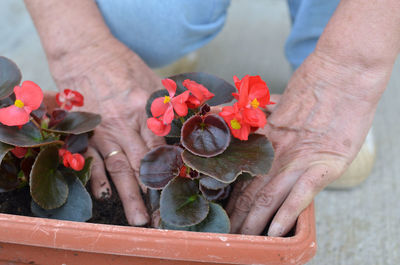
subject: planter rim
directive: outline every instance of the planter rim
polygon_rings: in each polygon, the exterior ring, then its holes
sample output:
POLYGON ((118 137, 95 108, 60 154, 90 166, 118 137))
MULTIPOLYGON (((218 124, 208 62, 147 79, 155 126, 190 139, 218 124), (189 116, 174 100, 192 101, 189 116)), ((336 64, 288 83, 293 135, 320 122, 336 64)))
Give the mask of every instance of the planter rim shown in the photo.
POLYGON ((268 251, 281 257, 282 253, 290 252, 284 259, 298 265, 297 261, 304 260, 306 256, 310 259, 316 253, 314 207, 313 203, 304 210, 298 218, 294 236, 285 238, 276 238, 265 236, 207 233, 178 231, 110 225, 66 221, 6 214, 0 214, 0 243, 6 243, 84 252, 153 258, 194 261, 205 262, 217 262, 231 264, 264 264, 266 260, 264 256, 268 251))

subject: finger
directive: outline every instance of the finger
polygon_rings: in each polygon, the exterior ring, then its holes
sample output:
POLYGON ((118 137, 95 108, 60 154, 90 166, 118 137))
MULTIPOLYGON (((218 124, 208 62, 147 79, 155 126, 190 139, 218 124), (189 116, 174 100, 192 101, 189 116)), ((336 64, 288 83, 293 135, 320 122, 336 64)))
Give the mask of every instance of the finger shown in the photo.
POLYGON ((255 196, 256 198, 240 230, 240 233, 257 235, 261 233, 276 211, 289 193, 291 189, 302 172, 303 171, 287 169, 279 174, 257 192, 255 196))
POLYGON ((224 106, 219 105, 217 106, 211 106, 210 111, 209 113, 212 114, 217 114, 221 112, 223 107, 224 106))
POLYGON ((329 170, 327 166, 319 164, 311 167, 299 178, 289 195, 278 211, 274 218, 268 231, 268 236, 279 237, 288 233, 294 225, 299 215, 312 201, 315 195, 326 186, 335 175, 336 174, 334 170, 329 170))
POLYGON ((270 180, 270 176, 256 176, 252 181, 239 196, 236 201, 230 215, 231 227, 231 233, 238 233, 243 222, 246 218, 253 204, 253 202, 258 191, 270 180))
POLYGON ((235 205, 237 200, 245 189, 251 182, 251 180, 244 180, 236 183, 235 184, 233 189, 229 197, 229 200, 225 210, 230 217, 233 211, 234 211, 235 205))
POLYGON ((141 160, 149 150, 149 149, 141 137, 137 132, 134 131, 130 133, 130 137, 123 138, 119 140, 122 147, 127 157, 136 178, 137 183, 139 184, 143 192, 147 193, 147 187, 141 183, 139 178, 140 164, 141 160))
POLYGON ((91 157, 93 158, 90 183, 92 192, 95 198, 102 200, 110 198, 112 194, 111 187, 106 175, 103 159, 99 154, 93 147, 89 146, 88 149, 84 155, 86 158, 91 157))
POLYGON ((110 175, 115 185, 123 205, 127 220, 130 225, 143 226, 149 222, 149 216, 141 195, 138 183, 127 157, 118 145, 112 142, 102 139, 98 132, 94 139, 97 148, 105 158, 105 162, 106 168, 110 175), (114 155, 106 157, 110 152, 117 151, 121 151, 114 155))

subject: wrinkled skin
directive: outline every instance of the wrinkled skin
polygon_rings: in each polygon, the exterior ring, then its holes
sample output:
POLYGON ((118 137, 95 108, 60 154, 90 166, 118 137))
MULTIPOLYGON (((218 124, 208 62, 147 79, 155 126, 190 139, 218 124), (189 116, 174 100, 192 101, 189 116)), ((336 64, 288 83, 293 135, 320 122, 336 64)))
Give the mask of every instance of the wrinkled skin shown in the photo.
POLYGON ((278 104, 269 109, 273 113, 269 116, 267 126, 260 132, 265 134, 272 143, 275 150, 275 158, 271 169, 266 176, 259 176, 245 183, 239 183, 235 188, 227 208, 232 224, 231 232, 247 234, 260 234, 266 225, 276 213, 268 232, 269 236, 282 236, 291 230, 300 212, 309 205, 316 194, 342 174, 357 154, 371 125, 378 101, 389 77, 387 73, 362 71, 342 65, 329 58, 314 52, 294 74, 278 104))
POLYGON ((71 88, 79 91, 85 96, 85 106, 79 109, 99 113, 102 117, 102 122, 96 130, 86 155, 94 158, 92 171, 91 184, 92 192, 97 199, 105 199, 111 197, 111 188, 106 176, 107 169, 122 201, 127 219, 129 224, 139 226, 147 224, 150 219, 141 197, 138 178, 140 160, 149 150, 164 143, 163 138, 155 136, 147 127, 146 122, 145 104, 151 93, 155 90, 161 89, 161 80, 143 63, 139 57, 118 41, 112 38, 108 38, 73 54, 69 54, 50 62, 51 70, 59 89, 71 88), (113 151, 119 151, 116 155, 106 156, 113 151))

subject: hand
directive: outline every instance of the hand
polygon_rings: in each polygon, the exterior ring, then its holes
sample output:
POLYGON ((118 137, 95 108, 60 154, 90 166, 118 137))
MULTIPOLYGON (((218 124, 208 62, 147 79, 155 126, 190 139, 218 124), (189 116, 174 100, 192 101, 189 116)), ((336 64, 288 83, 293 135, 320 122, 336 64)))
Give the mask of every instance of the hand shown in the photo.
POLYGON ((240 183, 235 188, 227 208, 228 213, 231 218, 231 232, 247 234, 260 234, 274 216, 268 231, 268 236, 282 236, 289 232, 295 223, 299 214, 310 204, 316 194, 331 182, 338 178, 352 161, 359 150, 371 125, 377 104, 388 78, 388 73, 373 73, 341 65, 328 58, 324 58, 313 53, 293 75, 284 94, 268 119, 268 124, 262 132, 270 139, 275 151, 275 158, 269 173, 265 176, 256 177, 251 181, 240 183))
POLYGON ((67 88, 79 90, 85 96, 85 103, 83 110, 94 112, 102 115, 102 122, 96 130, 92 138, 86 155, 94 158, 93 162, 91 182, 92 192, 97 199, 105 199, 111 197, 111 188, 106 176, 106 170, 110 175, 115 185, 124 207, 125 214, 129 224, 140 226, 149 223, 149 216, 141 196, 138 177, 141 158, 151 149, 164 143, 163 138, 155 136, 147 127, 146 123, 147 117, 145 111, 145 105, 148 98, 154 90, 160 89, 161 81, 142 61, 139 57, 122 44, 113 38, 110 38, 89 46, 74 54, 65 55, 56 61, 50 61, 50 66, 58 88, 63 89, 67 88))

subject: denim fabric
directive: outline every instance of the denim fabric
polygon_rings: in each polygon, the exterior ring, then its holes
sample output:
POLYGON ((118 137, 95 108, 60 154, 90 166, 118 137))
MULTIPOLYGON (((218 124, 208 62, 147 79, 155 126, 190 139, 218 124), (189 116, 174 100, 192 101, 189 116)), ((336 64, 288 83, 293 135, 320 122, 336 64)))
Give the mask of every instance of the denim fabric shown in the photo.
POLYGON ((223 27, 225 22, 230 0, 120 0, 116 1, 108 0, 96 0, 98 6, 104 18, 106 23, 114 36, 138 54, 150 67, 160 67, 172 62, 189 53, 203 46, 216 36, 223 27))
POLYGON ((340 0, 288 0, 289 9, 292 23, 292 29, 285 46, 285 54, 293 69, 295 69, 300 66, 303 61, 310 55, 315 48, 318 40, 329 20, 336 8, 340 0))
MULTIPOLYGON (((151 67, 160 67, 172 62, 206 44, 217 35, 225 23, 230 0, 120 0, 116 1, 108 0, 95 0, 107 24, 114 36, 134 51, 151 67)), ((303 61, 314 49, 318 39, 340 0, 288 0, 289 8, 293 27, 285 47, 285 55, 295 70, 303 61)))

